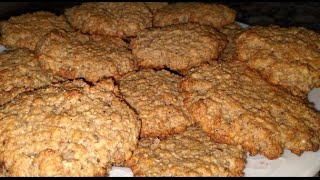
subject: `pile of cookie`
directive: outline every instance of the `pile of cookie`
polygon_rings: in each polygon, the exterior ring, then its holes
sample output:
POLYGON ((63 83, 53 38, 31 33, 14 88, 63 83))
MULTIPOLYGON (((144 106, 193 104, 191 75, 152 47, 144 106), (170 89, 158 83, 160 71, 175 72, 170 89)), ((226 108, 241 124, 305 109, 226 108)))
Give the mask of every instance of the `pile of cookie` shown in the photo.
POLYGON ((89 2, 69 8, 61 15, 40 11, 13 17, 0 23, 1 38, 0 43, 9 49, 0 54, 0 176, 107 176, 112 166, 123 166, 131 168, 135 176, 243 176, 247 151, 252 155, 261 154, 270 159, 278 159, 286 148, 299 156, 305 151, 318 151, 320 142, 320 115, 306 103, 306 95, 312 88, 320 86, 320 35, 310 30, 300 27, 284 28, 277 26, 241 28, 235 21, 236 12, 224 5, 209 3, 121 2, 89 2))

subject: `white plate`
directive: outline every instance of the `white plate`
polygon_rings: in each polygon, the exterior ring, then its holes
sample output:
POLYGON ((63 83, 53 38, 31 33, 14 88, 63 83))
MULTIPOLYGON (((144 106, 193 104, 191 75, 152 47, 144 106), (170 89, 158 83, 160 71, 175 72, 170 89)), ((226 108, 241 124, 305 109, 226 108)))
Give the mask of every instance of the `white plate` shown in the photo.
POLYGON ((0 53, 6 50, 8 50, 2 45, 0 45, 0 53))
MULTIPOLYGON (((320 151, 316 152, 304 152, 300 157, 292 153, 288 150, 285 150, 282 156, 275 160, 269 160, 262 155, 250 156, 248 155, 247 159, 247 163, 244 172, 246 177, 312 177, 316 175, 319 171, 320 167, 320 151)), ((133 177, 133 173, 130 168, 124 167, 112 167, 112 169, 109 173, 109 177, 133 177)))
POLYGON ((249 25, 241 22, 236 21, 236 23, 240 25, 242 28, 246 28, 251 27, 249 25))
MULTIPOLYGON (((282 156, 275 160, 269 160, 261 155, 251 156, 247 155, 247 163, 244 171, 245 173, 245 177, 262 176, 273 176, 271 177, 279 176, 277 177, 286 176, 311 177, 315 176, 319 172, 320 168, 320 150, 316 152, 304 152, 300 157, 292 153, 288 150, 285 150, 282 156)), ((122 167, 113 167, 109 174, 110 177, 133 177, 133 173, 130 168, 122 167)), ((308 100, 315 104, 315 108, 317 108, 320 112, 320 88, 314 88, 308 95, 308 100)), ((250 26, 243 23, 238 22, 241 27, 246 28, 250 26)), ((1 52, 7 49, 4 46, 0 45, 0 52, 1 52)))

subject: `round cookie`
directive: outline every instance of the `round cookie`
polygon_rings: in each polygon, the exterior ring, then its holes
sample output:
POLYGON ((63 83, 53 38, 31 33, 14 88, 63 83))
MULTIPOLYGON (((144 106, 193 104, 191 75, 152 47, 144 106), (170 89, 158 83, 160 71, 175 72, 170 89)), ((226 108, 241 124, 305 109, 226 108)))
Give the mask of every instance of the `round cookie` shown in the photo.
POLYGON ((112 80, 107 80, 103 80, 91 86, 81 80, 77 80, 54 85, 28 93, 19 95, 15 100, 1 107, 0 108, 0 116, 1 122, 0 127, 1 141, 0 151, 1 173, 5 176, 105 176, 113 164, 121 164, 131 156, 133 151, 136 147, 138 140, 140 125, 135 113, 123 102, 118 97, 118 91, 114 85, 112 80))
POLYGON ((39 67, 40 65, 37 59, 34 55, 33 52, 25 48, 21 49, 17 49, 0 53, 0 106, 10 101, 19 94, 28 91, 42 87, 50 84, 55 80, 39 67))
POLYGON ((184 104, 192 116, 209 135, 215 142, 230 144, 239 144, 252 155, 261 154, 270 159, 275 159, 279 157, 285 148, 298 155, 302 154, 305 151, 318 151, 320 142, 320 116, 313 109, 309 109, 307 105, 301 99, 290 94, 283 90, 264 81, 255 71, 248 69, 244 63, 238 62, 233 63, 213 64, 210 66, 205 66, 191 70, 189 74, 182 80, 181 86, 184 98, 184 104))
POLYGON ((173 3, 160 9, 154 14, 153 25, 157 27, 162 27, 175 24, 192 23, 196 23, 204 25, 208 25, 212 26, 216 28, 220 28, 226 25, 230 24, 235 21, 236 13, 233 9, 231 9, 224 5, 220 4, 208 3, 193 2, 185 3, 182 2, 178 3, 173 3))
POLYGON ((210 61, 215 60, 219 57, 219 53, 223 50, 227 42, 226 37, 221 33, 209 26, 204 26, 196 24, 184 24, 180 25, 176 25, 159 28, 150 29, 140 32, 137 37, 132 39, 130 45, 133 53, 136 57, 138 66, 145 68, 154 68, 158 69, 166 67, 176 71, 184 71, 210 61))
POLYGON ((152 15, 149 9, 144 3, 140 2, 92 2, 88 3, 84 3, 66 10, 65 14, 69 22, 77 29, 84 33, 104 35, 108 35, 122 37, 135 36, 138 32, 144 29, 152 26, 152 15))
POLYGON ((173 74, 166 70, 156 71, 152 69, 140 70, 142 71, 127 73, 119 82, 120 90, 126 102, 137 112, 142 123, 141 132, 140 137, 164 136, 184 131, 192 122, 186 110, 183 106, 183 100, 180 93, 179 84, 181 77, 177 75, 173 74))
POLYGON ((223 144, 214 143, 199 127, 189 127, 186 131, 180 134, 169 136, 166 139, 160 140, 156 138, 143 138, 139 140, 138 147, 133 153, 132 157, 126 162, 126 166, 131 168, 135 176, 213 176, 242 176, 244 175, 243 171, 245 167, 246 156, 243 150, 239 147, 223 144))
POLYGON ((126 73, 135 69, 135 65, 133 61, 133 57, 131 53, 127 48, 127 44, 120 38, 108 36, 86 35, 79 32, 52 31, 43 37, 38 44, 35 52, 39 59, 42 67, 55 75, 63 78, 70 79, 83 78, 90 82, 96 82, 101 79, 107 77, 113 77, 117 79, 126 73))
POLYGON ((5 46, 11 48, 27 48, 31 50, 34 50, 37 43, 42 36, 54 29, 61 29, 69 31, 73 30, 69 24, 68 24, 64 16, 57 16, 51 12, 39 11, 38 12, 23 14, 19 16, 15 16, 11 17, 8 21, 2 21, 0 25, 0 30, 1 36, 0 43, 5 46))
POLYGON ((237 48, 237 52, 239 59, 247 62, 249 67, 256 70, 269 82, 273 84, 282 86, 293 94, 305 98, 310 90, 315 87, 320 87, 320 34, 301 27, 282 28, 277 26, 271 26, 267 27, 253 27, 242 33, 236 40, 237 48))

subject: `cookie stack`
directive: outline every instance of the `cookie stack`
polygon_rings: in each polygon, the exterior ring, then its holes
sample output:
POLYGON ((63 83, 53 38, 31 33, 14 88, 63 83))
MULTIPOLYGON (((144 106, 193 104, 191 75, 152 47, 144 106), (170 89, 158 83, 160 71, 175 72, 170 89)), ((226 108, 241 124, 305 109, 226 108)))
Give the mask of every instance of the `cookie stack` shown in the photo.
POLYGON ((131 168, 135 176, 243 176, 247 151, 252 155, 261 154, 270 159, 278 159, 286 148, 299 156, 305 151, 318 151, 320 142, 320 116, 305 103, 306 94, 313 88, 320 86, 320 35, 301 27, 282 28, 277 26, 242 28, 235 22, 236 12, 222 4, 204 3, 191 3, 89 2, 66 9, 63 15, 58 16, 50 12, 35 12, 11 18, 0 23, 1 38, 0 43, 10 50, 0 53, 0 121, 0 176, 107 176, 112 166, 123 166, 131 168))

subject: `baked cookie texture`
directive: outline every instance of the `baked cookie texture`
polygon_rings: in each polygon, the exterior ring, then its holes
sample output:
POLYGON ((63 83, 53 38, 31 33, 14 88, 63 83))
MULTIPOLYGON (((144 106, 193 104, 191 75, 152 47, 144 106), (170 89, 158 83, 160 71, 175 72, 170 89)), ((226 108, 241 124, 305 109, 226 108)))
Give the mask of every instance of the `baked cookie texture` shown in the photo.
POLYGON ((196 24, 183 24, 181 25, 176 25, 159 28, 150 29, 140 32, 137 37, 132 39, 130 45, 133 54, 137 60, 137 65, 143 68, 154 68, 159 69, 167 67, 172 70, 179 71, 184 71, 210 61, 215 60, 219 57, 219 53, 223 50, 227 42, 226 37, 215 29, 209 26, 205 26, 196 24))
POLYGON ((147 7, 149 8, 152 13, 155 13, 157 10, 162 8, 163 7, 168 5, 168 2, 144 2, 147 7))
POLYGON ((255 71, 251 70, 243 63, 236 61, 232 63, 218 63, 193 69, 181 82, 181 86, 184 98, 184 104, 192 116, 209 135, 215 141, 219 143, 233 144, 240 145, 252 155, 261 154, 265 156, 269 159, 277 159, 282 153, 285 147, 295 154, 299 155, 306 151, 315 151, 319 150, 320 128, 320 115, 308 107, 300 98, 296 97, 285 91, 264 81, 255 71))
POLYGON ((52 31, 43 37, 38 44, 35 52, 39 59, 42 68, 57 76, 68 79, 83 78, 90 82, 96 82, 102 78, 109 77, 119 78, 126 73, 135 69, 135 66, 131 52, 127 48, 128 45, 120 38, 108 36, 88 35, 82 34, 78 32, 52 31))
POLYGON ((293 94, 302 97, 306 97, 308 92, 314 87, 320 87, 320 36, 318 33, 299 27, 282 28, 277 26, 271 26, 267 27, 254 27, 242 33, 236 40, 238 58, 246 62, 250 68, 257 70, 267 81, 273 84, 282 86, 293 94))
POLYGON ((182 132, 193 123, 187 111, 183 105, 183 99, 181 96, 181 91, 179 87, 179 83, 182 78, 165 70, 156 71, 152 69, 143 70, 129 73, 122 78, 119 82, 120 91, 126 101, 137 113, 142 123, 140 137, 153 137, 166 136, 168 135, 182 132))
POLYGON ((122 101, 117 97, 119 94, 118 90, 110 79, 100 81, 93 86, 87 84, 81 80, 52 85, 48 87, 31 92, 19 95, 15 100, 0 107, 0 117, 1 121, 0 126, 0 140, 1 144, 0 149, 1 174, 4 176, 105 176, 113 164, 121 164, 130 157, 137 144, 140 127, 140 122, 137 118, 136 114, 122 101))
POLYGON ((122 37, 135 36, 138 32, 144 29, 152 26, 152 14, 147 6, 142 2, 88 2, 65 10, 65 14, 68 20, 72 26, 84 33, 104 35, 108 35, 122 37))
POLYGON ((201 128, 196 126, 194 127, 190 127, 183 133, 171 136, 161 140, 157 138, 143 138, 139 140, 138 147, 134 152, 131 158, 126 162, 126 166, 131 168, 135 176, 240 176, 244 175, 243 171, 245 167, 246 156, 243 150, 239 147, 230 145, 214 143, 201 128))
POLYGON ((50 12, 42 11, 37 11, 39 12, 29 13, 23 14, 19 16, 12 16, 9 20, 0 22, 0 32, 1 34, 0 43, 8 48, 27 48, 31 50, 34 50, 37 43, 41 37, 52 30, 57 29, 62 29, 67 31, 71 31, 73 30, 66 20, 64 16, 58 16, 50 12))
POLYGON ((33 53, 33 52, 26 48, 19 49, 7 51, 0 53, 0 106, 10 101, 19 94, 28 91, 42 87, 50 84, 55 81, 52 77, 40 68, 40 65, 33 53))
POLYGON ((225 35, 226 35, 228 42, 226 46, 221 53, 219 57, 219 60, 222 61, 234 61, 236 58, 237 60, 237 52, 236 54, 237 47, 235 41, 235 37, 236 39, 237 35, 246 30, 242 28, 241 27, 241 26, 235 22, 235 23, 230 24, 223 27, 219 29, 218 30, 225 35))
POLYGON ((157 27, 162 27, 175 24, 190 23, 196 23, 204 25, 208 25, 212 26, 216 28, 220 28, 226 25, 230 24, 235 21, 236 11, 224 5, 220 4, 208 3, 193 2, 185 3, 181 2, 179 3, 173 3, 166 6, 162 8, 154 14, 153 25, 157 27))

